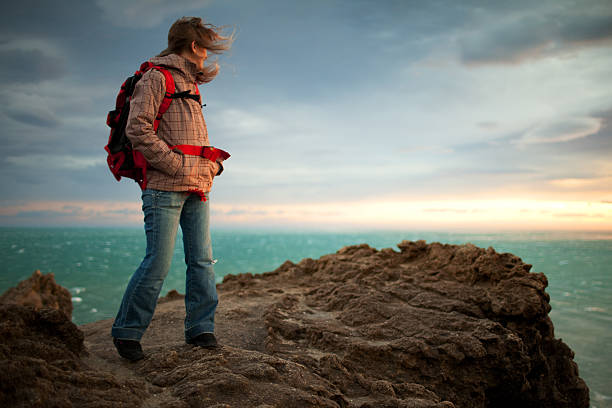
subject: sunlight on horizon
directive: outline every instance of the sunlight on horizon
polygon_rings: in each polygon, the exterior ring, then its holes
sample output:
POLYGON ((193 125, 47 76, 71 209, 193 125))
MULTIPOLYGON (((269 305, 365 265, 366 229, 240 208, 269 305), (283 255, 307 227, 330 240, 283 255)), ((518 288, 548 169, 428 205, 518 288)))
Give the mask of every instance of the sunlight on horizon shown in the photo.
MULTIPOLYGON (((350 229, 359 228, 387 229, 408 228, 446 230, 561 230, 612 231, 612 202, 498 199, 478 200, 433 200, 421 201, 399 200, 345 202, 313 204, 261 205, 240 205, 211 203, 211 216, 213 225, 219 227, 335 229, 340 228, 350 229)), ((137 202, 32 202, 0 208, 1 225, 20 226, 137 226, 142 224, 141 204, 137 202)))

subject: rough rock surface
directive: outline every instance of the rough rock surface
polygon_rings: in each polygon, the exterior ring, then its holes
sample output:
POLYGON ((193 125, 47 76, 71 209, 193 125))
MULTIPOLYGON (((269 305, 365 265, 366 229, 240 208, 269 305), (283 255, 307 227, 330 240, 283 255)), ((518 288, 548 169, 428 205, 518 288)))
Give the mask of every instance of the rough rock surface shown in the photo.
POLYGON ((30 278, 22 281, 15 287, 8 290, 0 296, 0 303, 8 304, 7 303, 33 307, 38 310, 45 308, 51 308, 63 311, 70 320, 73 308, 70 292, 65 288, 57 284, 52 273, 44 275, 37 269, 30 278))
POLYGON ((48 308, 37 310, 33 307, 13 304, 0 304, 0 407, 98 407, 139 406, 141 400, 147 393, 147 384, 143 381, 132 380, 126 381, 116 378, 111 372, 88 366, 82 361, 86 354, 83 342, 83 333, 60 310, 48 308))
MULTIPOLYGON (((184 301, 176 293, 160 301, 152 323, 142 342, 147 359, 132 364, 118 358, 110 340, 110 320, 84 325, 85 347, 77 340, 80 330, 58 321, 53 332, 36 335, 73 353, 54 360, 47 353, 43 356, 30 344, 16 346, 10 342, 12 322, 2 332, 2 364, 21 373, 27 366, 17 366, 15 355, 52 365, 54 377, 60 379, 53 398, 63 397, 62 404, 52 404, 36 384, 26 387, 17 376, 8 392, 3 378, 0 398, 38 392, 42 406, 84 406, 81 397, 86 391, 104 406, 112 392, 118 396, 116 406, 171 407, 488 407, 589 407, 588 390, 578 374, 572 351, 554 336, 544 274, 530 273, 530 267, 514 256, 467 245, 458 246, 405 241, 398 245, 399 251, 388 249, 378 251, 366 245, 351 246, 316 260, 306 259, 295 265, 288 261, 275 271, 259 275, 228 276, 218 287, 220 301, 216 319, 216 334, 221 346, 213 351, 185 345, 183 337, 184 301)), ((24 319, 23 326, 47 327, 34 317, 24 319)), ((39 313, 30 308, 25 313, 39 313)))

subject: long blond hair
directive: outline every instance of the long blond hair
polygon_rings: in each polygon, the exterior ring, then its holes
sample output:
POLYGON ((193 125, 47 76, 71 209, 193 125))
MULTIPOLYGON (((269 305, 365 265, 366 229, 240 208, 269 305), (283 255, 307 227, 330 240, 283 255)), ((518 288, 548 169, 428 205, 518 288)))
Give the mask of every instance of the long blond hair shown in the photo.
MULTIPOLYGON (((221 34, 221 28, 215 26, 211 24, 205 24, 201 18, 197 17, 182 17, 173 23, 168 32, 168 47, 159 54, 158 57, 165 56, 173 53, 180 54, 186 51, 191 53, 191 44, 195 41, 198 46, 206 48, 209 53, 220 54, 231 48, 234 38, 234 33, 226 36, 221 34)), ((210 82, 219 73, 219 64, 215 61, 205 65, 201 76, 203 82, 210 82)))

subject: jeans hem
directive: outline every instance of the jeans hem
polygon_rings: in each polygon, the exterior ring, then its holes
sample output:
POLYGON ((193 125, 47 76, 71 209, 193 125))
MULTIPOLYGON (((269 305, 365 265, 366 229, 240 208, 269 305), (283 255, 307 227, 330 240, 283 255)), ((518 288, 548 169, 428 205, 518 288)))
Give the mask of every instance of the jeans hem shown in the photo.
POLYGON ((112 337, 118 339, 127 340, 131 340, 140 341, 143 335, 143 332, 137 329, 119 328, 112 328, 111 333, 112 337))
POLYGON ((197 325, 185 330, 185 337, 186 341, 188 341, 194 338, 203 333, 214 333, 214 324, 200 324, 202 325, 197 325))

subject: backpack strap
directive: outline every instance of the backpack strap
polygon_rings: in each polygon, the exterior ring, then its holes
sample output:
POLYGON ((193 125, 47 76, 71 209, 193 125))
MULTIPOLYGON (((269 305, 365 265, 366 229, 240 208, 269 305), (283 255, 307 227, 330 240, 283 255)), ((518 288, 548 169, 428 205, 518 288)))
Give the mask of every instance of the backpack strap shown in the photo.
POLYGON ((173 99, 183 98, 184 99, 190 99, 194 100, 200 104, 201 104, 201 98, 199 92, 194 93, 196 94, 191 94, 189 89, 186 91, 174 93, 171 97, 173 99))
POLYGON ((142 64, 140 70, 143 73, 151 69, 155 69, 163 74, 165 79, 166 89, 155 120, 154 121, 154 131, 157 131, 163 114, 167 111, 173 99, 181 98, 192 99, 201 104, 201 97, 197 85, 195 94, 190 94, 190 91, 175 93, 175 82, 169 70, 162 66, 155 65, 148 61, 142 64))
POLYGON ((163 74, 165 78, 166 88, 165 94, 161 104, 160 105, 158 113, 154 122, 154 130, 157 131, 161 119, 163 114, 167 111, 172 101, 175 89, 175 85, 174 80, 171 74, 167 69, 160 66, 151 66, 150 69, 155 69, 163 74))

